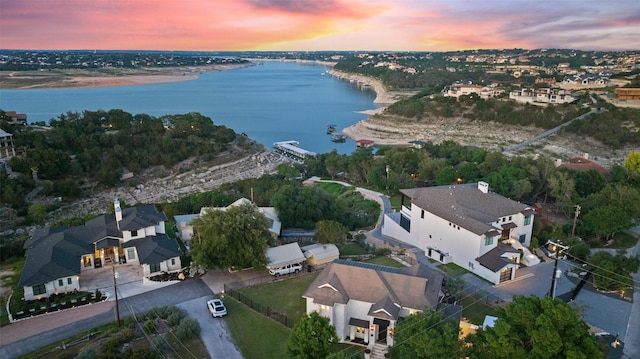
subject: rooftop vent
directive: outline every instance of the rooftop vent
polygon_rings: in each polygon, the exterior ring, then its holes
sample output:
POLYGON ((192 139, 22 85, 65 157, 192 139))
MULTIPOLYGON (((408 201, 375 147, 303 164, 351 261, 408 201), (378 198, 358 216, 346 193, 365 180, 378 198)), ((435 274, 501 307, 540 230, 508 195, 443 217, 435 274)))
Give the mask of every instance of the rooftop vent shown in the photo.
POLYGON ((481 192, 486 193, 488 193, 489 189, 489 184, 485 182, 481 181, 479 181, 478 184, 478 188, 481 192))

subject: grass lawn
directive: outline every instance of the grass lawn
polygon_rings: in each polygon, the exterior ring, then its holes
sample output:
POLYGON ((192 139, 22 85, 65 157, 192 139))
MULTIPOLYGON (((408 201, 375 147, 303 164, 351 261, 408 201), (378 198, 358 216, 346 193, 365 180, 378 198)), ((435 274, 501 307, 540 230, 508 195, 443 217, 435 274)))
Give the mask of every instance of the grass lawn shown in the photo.
POLYGON ((609 248, 620 249, 627 249, 635 246, 638 240, 637 238, 625 232, 619 232, 614 235, 614 240, 612 244, 609 248))
POLYGON ((341 256, 359 255, 363 255, 368 254, 368 250, 362 247, 357 243, 353 242, 351 243, 347 243, 341 246, 338 246, 339 251, 341 256))
POLYGON ((355 190, 355 188, 351 186, 345 186, 340 184, 328 182, 319 182, 315 184, 315 187, 319 188, 328 193, 335 196, 338 196, 346 192, 355 190))
POLYGON ((449 264, 444 264, 437 267, 442 270, 446 273, 454 277, 457 277, 469 272, 465 269, 453 263, 447 263, 449 264))
POLYGON ((286 313, 292 321, 297 322, 306 312, 306 302, 302 295, 317 276, 318 274, 314 273, 272 282, 256 286, 244 288, 239 290, 240 293, 252 299, 253 301, 272 308, 281 313, 286 313))
POLYGON ((463 307, 462 316, 467 319, 470 323, 477 325, 482 325, 484 321, 485 316, 489 315, 493 316, 495 312, 494 308, 486 304, 484 299, 480 299, 475 296, 464 296, 462 300, 457 303, 463 307))
POLYGON ((404 266, 399 262, 391 258, 382 256, 383 257, 375 257, 368 260, 365 262, 367 263, 392 267, 399 268, 404 266))
POLYGON ((259 314, 232 298, 226 296, 225 303, 230 313, 224 319, 232 335, 242 354, 245 359, 280 358, 286 358, 286 343, 290 334, 290 330, 283 325, 259 314))
MULTIPOLYGON (((18 298, 22 298, 22 293, 17 286, 24 266, 25 258, 20 258, 20 259, 2 264, 0 267, 0 271, 10 271, 13 273, 4 275, 0 278, 0 281, 4 287, 12 288, 14 292, 12 299, 18 298)), ((8 292, 6 297, 0 297, 0 303, 1 307, 0 314, 0 327, 9 324, 9 319, 5 308, 9 293, 8 292)))

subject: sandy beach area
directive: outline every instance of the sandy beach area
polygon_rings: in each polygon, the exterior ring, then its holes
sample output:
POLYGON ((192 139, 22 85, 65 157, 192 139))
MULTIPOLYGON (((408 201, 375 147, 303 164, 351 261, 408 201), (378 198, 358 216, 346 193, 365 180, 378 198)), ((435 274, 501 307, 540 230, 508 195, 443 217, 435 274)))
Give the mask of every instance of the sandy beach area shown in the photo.
POLYGON ((139 85, 186 81, 198 79, 200 73, 228 70, 255 65, 251 64, 216 65, 192 67, 162 68, 118 69, 84 70, 73 69, 69 70, 41 71, 8 71, 0 74, 0 89, 33 89, 110 87, 139 85))

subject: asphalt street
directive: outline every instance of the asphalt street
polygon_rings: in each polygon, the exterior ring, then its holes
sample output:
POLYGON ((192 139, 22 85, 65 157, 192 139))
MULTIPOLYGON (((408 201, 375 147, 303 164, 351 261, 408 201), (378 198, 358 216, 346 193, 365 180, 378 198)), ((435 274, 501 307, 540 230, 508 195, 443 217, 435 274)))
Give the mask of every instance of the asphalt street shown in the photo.
MULTIPOLYGON (((170 286, 165 287, 119 300, 120 317, 123 318, 143 313, 155 307, 174 305, 213 294, 207 285, 200 279, 189 279, 170 286)), ((11 359, 48 345, 61 342, 68 337, 79 334, 101 325, 115 321, 115 312, 112 310, 86 319, 59 327, 54 326, 49 330, 6 345, 3 343, 0 349, 0 358, 11 359)))

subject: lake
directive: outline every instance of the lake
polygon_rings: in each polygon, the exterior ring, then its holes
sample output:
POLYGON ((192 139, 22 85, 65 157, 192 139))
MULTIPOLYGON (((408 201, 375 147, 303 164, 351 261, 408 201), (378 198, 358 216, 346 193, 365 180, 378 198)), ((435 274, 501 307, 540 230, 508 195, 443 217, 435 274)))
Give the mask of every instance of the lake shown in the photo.
POLYGON ((350 154, 355 148, 355 142, 349 138, 345 143, 334 143, 326 133, 327 124, 336 124, 339 131, 367 117, 355 112, 374 109, 375 92, 361 90, 354 84, 324 74, 328 67, 313 63, 275 62, 265 62, 261 65, 231 70, 202 73, 198 80, 157 84, 94 88, 12 90, 0 90, 0 108, 5 111, 14 111, 27 114, 29 122, 42 121, 47 122, 63 113, 115 109, 121 109, 132 114, 144 113, 157 117, 168 114, 198 112, 212 119, 215 124, 228 126, 238 133, 246 133, 249 137, 271 149, 273 141, 298 140, 302 148, 319 153, 329 152, 334 149, 343 154, 350 154))

